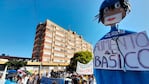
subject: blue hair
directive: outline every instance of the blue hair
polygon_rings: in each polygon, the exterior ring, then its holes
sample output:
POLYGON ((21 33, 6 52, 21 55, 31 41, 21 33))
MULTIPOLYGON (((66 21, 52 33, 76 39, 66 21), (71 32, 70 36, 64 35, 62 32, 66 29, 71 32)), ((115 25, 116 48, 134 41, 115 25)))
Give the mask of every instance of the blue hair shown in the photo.
POLYGON ((102 6, 101 4, 100 9, 102 9, 109 6, 113 5, 117 2, 121 0, 105 0, 104 2, 103 0, 102 6))

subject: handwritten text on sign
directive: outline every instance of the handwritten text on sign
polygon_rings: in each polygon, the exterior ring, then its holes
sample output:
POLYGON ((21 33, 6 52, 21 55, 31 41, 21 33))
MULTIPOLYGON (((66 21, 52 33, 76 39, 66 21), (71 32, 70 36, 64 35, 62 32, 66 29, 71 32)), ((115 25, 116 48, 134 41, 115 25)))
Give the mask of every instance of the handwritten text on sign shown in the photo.
POLYGON ((110 39, 100 40, 96 45, 94 49, 94 68, 99 69, 107 69, 116 70, 120 70, 124 67, 121 65, 124 65, 125 63, 126 70, 131 70, 144 71, 142 70, 146 71, 148 70, 149 72, 149 38, 148 38, 146 33, 144 32, 139 32, 141 33, 137 33, 124 36, 118 37, 117 44, 116 41, 111 38, 110 39), (117 45, 118 43, 118 47, 117 45), (120 48, 120 52, 119 50, 120 48))
POLYGON ((79 62, 77 62, 77 67, 76 72, 79 74, 86 75, 93 74, 93 61, 92 59, 89 63, 85 64, 83 64, 79 62))

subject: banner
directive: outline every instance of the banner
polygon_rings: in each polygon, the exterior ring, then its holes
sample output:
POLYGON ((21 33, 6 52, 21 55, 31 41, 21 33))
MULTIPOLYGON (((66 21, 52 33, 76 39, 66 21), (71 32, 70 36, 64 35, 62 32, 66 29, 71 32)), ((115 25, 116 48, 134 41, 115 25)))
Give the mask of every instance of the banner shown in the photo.
POLYGON ((85 64, 83 64, 79 62, 77 62, 77 67, 76 71, 78 74, 85 75, 93 74, 93 61, 92 59, 89 63, 85 64))
POLYGON ((3 73, 2 77, 0 78, 0 82, 1 84, 5 84, 6 79, 5 81, 6 77, 6 75, 8 66, 6 65, 4 70, 3 73))
POLYGON ((40 84, 64 84, 65 80, 61 78, 52 78, 42 77, 41 80, 40 84))
POLYGON ((119 36, 112 38, 100 40, 96 45, 94 49, 94 68, 97 69, 102 69, 119 70, 125 69, 128 70, 145 71, 149 71, 149 60, 148 62, 149 56, 149 39, 146 33, 144 32, 138 32, 140 33, 131 34, 123 36, 119 36))

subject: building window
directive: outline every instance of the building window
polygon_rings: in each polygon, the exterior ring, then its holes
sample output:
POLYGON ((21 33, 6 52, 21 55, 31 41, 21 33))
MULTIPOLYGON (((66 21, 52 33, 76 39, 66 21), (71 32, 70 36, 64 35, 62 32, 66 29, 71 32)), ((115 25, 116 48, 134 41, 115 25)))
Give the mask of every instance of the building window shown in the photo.
POLYGON ((52 49, 51 48, 51 46, 49 45, 45 45, 44 48, 52 49))
POLYGON ((56 26, 52 24, 51 23, 50 27, 55 28, 56 28, 56 26))
POLYGON ((59 57, 66 57, 62 54, 55 53, 54 56, 59 57))
POLYGON ((45 39, 46 42, 52 43, 52 40, 49 39, 45 39))
POLYGON ((46 51, 44 52, 42 53, 44 54, 51 55, 51 52, 46 51))
POLYGON ((49 62, 51 60, 48 58, 43 58, 44 63, 45 62, 49 62))

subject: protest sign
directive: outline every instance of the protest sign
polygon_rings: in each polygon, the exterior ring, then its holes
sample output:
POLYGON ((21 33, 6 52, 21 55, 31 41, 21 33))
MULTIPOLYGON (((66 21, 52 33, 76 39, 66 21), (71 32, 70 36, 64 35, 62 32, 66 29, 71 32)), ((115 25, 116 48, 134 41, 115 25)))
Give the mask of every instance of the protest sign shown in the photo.
POLYGON ((122 70, 125 66, 126 70, 149 71, 149 60, 148 62, 149 56, 149 39, 146 33, 144 32, 138 32, 140 33, 136 33, 127 35, 114 38, 104 39, 99 41, 96 45, 94 49, 94 68, 99 69, 103 69, 118 70, 122 70))
POLYGON ((85 64, 83 64, 79 62, 77 62, 77 67, 76 71, 78 74, 85 75, 93 74, 93 61, 92 59, 89 63, 85 64))

